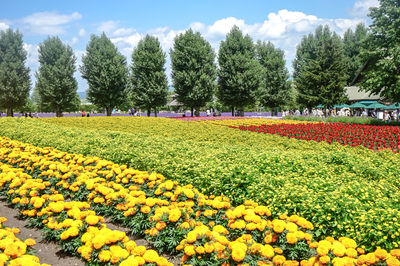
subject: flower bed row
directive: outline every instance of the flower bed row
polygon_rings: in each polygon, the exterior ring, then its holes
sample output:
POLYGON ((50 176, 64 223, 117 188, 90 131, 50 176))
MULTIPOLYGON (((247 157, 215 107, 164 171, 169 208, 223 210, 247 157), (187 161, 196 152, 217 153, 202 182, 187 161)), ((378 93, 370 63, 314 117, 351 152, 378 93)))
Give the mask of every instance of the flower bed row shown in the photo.
MULTIPOLYGON (((380 264, 399 265, 400 250, 393 250, 389 253, 379 248, 373 252, 365 254, 363 249, 358 247, 355 241, 346 237, 336 239, 329 237, 317 242, 313 237, 315 230, 312 223, 296 215, 282 215, 278 218, 274 218, 269 209, 252 201, 247 201, 242 205, 233 208, 226 197, 206 197, 191 186, 181 186, 176 182, 166 180, 162 175, 134 170, 123 165, 117 165, 98 158, 66 153, 50 148, 39 148, 0 137, 0 161, 7 164, 2 165, 0 177, 1 193, 8 195, 8 201, 23 210, 21 214, 31 217, 32 223, 43 224, 50 229, 56 228, 60 231, 49 231, 50 236, 57 233, 67 248, 71 248, 72 243, 85 243, 84 247, 90 246, 92 250, 79 247, 80 253, 89 252, 92 260, 108 258, 97 253, 93 258, 93 249, 104 246, 107 233, 89 229, 100 224, 103 218, 95 215, 89 207, 99 213, 112 217, 115 221, 130 227, 135 234, 145 234, 147 239, 153 242, 154 247, 160 251, 176 252, 183 255, 182 262, 194 265, 203 265, 207 264, 228 265, 247 263, 254 265, 260 265, 272 263, 279 265, 311 265, 315 263, 352 264, 380 264), (81 227, 88 228, 85 234, 80 234, 81 227), (74 202, 79 199, 87 199, 87 202, 74 202), (72 230, 72 224, 80 226, 72 230), (29 178, 29 173, 38 178, 29 178), (65 198, 72 202, 61 202, 65 198), (9 165, 19 166, 18 170, 9 165)), ((132 243, 132 248, 137 251, 137 247, 132 243)), ((121 233, 111 234, 122 237, 121 233)), ((127 254, 121 250, 120 254, 127 254)))
POLYGON ((398 152, 400 143, 400 127, 384 126, 375 126, 354 124, 336 123, 299 123, 295 124, 281 123, 280 124, 258 125, 247 125, 235 126, 241 130, 272 134, 310 141, 311 140, 319 142, 324 141, 328 143, 337 142, 343 145, 356 146, 363 146, 373 150, 388 149, 398 152))
POLYGON ((3 223, 7 222, 7 218, 3 217, 0 217, 0 265, 8 265, 13 266, 22 265, 39 266, 37 265, 46 266, 50 265, 45 263, 41 264, 39 258, 33 255, 34 253, 33 247, 36 243, 34 239, 27 239, 24 241, 20 240, 16 235, 21 231, 17 228, 9 228, 4 226, 3 223))
MULTIPOLYGON (((58 242, 65 252, 79 256, 90 265, 118 264, 123 265, 172 265, 165 258, 161 257, 153 250, 148 250, 143 246, 137 246, 135 242, 129 239, 123 231, 111 230, 106 227, 103 216, 97 215, 95 211, 90 210, 90 203, 86 201, 66 201, 64 197, 49 180, 34 177, 24 172, 22 168, 15 168, 0 161, 0 195, 6 198, 7 202, 14 207, 19 209, 21 217, 29 220, 31 225, 42 229, 46 239, 58 242)), ((0 149, 3 157, 5 149, 0 149)))

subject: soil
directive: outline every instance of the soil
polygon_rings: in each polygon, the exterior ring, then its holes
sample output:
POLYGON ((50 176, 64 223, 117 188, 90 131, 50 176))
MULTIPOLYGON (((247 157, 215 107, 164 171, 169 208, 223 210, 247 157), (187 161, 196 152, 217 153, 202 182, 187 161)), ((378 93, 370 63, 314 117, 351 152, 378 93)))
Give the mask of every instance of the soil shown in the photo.
POLYGON ((5 202, 0 201, 0 216, 7 218, 7 222, 3 225, 10 228, 15 227, 20 229, 20 233, 16 235, 19 239, 23 241, 29 238, 35 239, 36 243, 33 247, 34 250, 37 251, 34 255, 38 257, 41 263, 46 263, 55 266, 78 266, 85 265, 83 261, 76 257, 64 253, 60 247, 56 243, 43 239, 40 229, 38 229, 27 227, 28 222, 25 220, 21 220, 17 218, 19 211, 7 206, 5 202))
MULTIPOLYGON (((39 258, 41 263, 46 263, 55 266, 80 266, 86 264, 78 258, 65 253, 55 242, 45 240, 42 236, 40 229, 27 227, 28 221, 17 219, 19 211, 15 209, 8 207, 6 203, 0 200, 0 216, 8 218, 4 226, 9 227, 15 227, 20 229, 20 233, 15 236, 24 241, 25 239, 30 238, 34 239, 36 243, 33 247, 36 252, 35 255, 39 258)), ((107 228, 114 230, 119 230, 125 232, 129 237, 130 233, 129 228, 123 227, 112 223, 106 220, 107 228)), ((147 249, 151 248, 151 244, 144 239, 139 239, 132 237, 129 238, 135 241, 137 245, 144 245, 147 249)), ((173 257, 163 253, 162 256, 175 265, 180 265, 180 257, 173 257)))

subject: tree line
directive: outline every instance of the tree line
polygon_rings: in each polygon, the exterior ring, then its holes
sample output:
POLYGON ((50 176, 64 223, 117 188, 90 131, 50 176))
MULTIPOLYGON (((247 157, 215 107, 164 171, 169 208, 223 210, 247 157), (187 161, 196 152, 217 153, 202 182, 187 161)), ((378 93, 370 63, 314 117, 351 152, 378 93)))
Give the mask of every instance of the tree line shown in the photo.
MULTIPOLYGON (((380 0, 380 7, 371 9, 369 16, 373 21, 369 28, 359 23, 354 31, 350 29, 341 37, 326 26, 320 26, 312 33, 303 37, 297 48, 293 66, 293 79, 289 80, 289 73, 285 65, 284 52, 269 42, 253 41, 249 35, 245 35, 238 27, 234 26, 220 45, 217 56, 210 44, 201 34, 190 29, 176 36, 170 52, 173 85, 177 100, 190 109, 192 115, 198 115, 201 107, 214 100, 231 109, 232 115, 236 110, 243 114, 245 107, 256 102, 267 108, 287 107, 291 103, 301 107, 311 108, 320 104, 327 107, 346 102, 345 86, 358 82, 365 90, 378 93, 394 101, 400 100, 400 28, 395 25, 400 24, 400 5, 398 1, 380 0)), ((151 111, 157 112, 167 101, 169 92, 168 81, 165 70, 166 54, 162 49, 159 41, 155 36, 146 35, 132 52, 130 65, 104 32, 101 36, 92 35, 86 49, 79 71, 88 84, 87 99, 110 115, 113 109, 129 101, 133 105, 145 109, 149 116, 151 111)), ((57 37, 49 37, 39 45, 39 67, 36 73, 36 82, 32 96, 42 109, 55 111, 58 118, 65 111, 77 110, 79 103, 77 92, 77 82, 74 76, 76 69, 76 58, 71 47, 63 42, 57 37)), ((0 33, 0 109, 7 109, 7 115, 12 116, 15 109, 24 105, 28 99, 31 85, 28 69, 25 65, 27 56, 23 48, 22 33, 9 29, 0 33)))

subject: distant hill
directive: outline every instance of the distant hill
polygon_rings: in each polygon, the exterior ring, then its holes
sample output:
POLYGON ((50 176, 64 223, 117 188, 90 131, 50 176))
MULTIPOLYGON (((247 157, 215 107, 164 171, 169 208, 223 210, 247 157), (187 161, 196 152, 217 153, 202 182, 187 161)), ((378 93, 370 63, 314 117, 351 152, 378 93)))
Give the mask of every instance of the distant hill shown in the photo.
POLYGON ((79 96, 80 99, 82 100, 86 99, 87 93, 85 92, 77 92, 79 96))

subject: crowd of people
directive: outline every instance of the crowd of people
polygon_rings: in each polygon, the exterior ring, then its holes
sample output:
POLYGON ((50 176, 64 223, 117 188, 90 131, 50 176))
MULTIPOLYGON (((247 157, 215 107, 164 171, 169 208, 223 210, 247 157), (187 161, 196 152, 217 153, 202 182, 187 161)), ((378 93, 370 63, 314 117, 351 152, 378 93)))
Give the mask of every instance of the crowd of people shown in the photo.
POLYGON ((289 116, 303 116, 326 117, 365 117, 365 118, 369 117, 378 119, 386 121, 386 122, 397 121, 400 119, 400 109, 396 110, 380 110, 360 108, 354 109, 347 108, 335 109, 328 109, 324 110, 321 108, 313 108, 310 112, 306 107, 302 112, 298 109, 294 111, 292 110, 287 110, 282 112, 282 117, 289 116))

